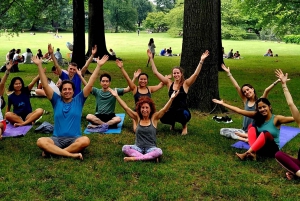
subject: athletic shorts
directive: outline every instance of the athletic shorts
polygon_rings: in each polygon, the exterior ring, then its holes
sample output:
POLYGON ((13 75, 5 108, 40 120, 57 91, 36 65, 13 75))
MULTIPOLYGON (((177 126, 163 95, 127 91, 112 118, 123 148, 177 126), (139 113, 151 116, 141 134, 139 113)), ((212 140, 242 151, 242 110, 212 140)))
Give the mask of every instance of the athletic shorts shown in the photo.
MULTIPOLYGON (((96 117, 102 121, 106 123, 107 122, 111 120, 112 118, 116 117, 115 113, 110 113, 112 114, 95 114, 96 117)), ((108 127, 113 128, 117 127, 117 124, 113 124, 115 125, 111 125, 108 127)))
POLYGON ((69 146, 74 143, 77 138, 78 137, 51 137, 52 141, 53 140, 55 145, 63 149, 69 146))

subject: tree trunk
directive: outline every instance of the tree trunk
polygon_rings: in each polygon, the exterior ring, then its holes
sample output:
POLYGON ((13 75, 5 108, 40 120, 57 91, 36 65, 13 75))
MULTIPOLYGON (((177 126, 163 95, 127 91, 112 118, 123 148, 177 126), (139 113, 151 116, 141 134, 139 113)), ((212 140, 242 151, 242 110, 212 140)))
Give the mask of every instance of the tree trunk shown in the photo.
POLYGON ((91 50, 94 45, 97 45, 97 52, 95 56, 97 57, 99 56, 100 58, 105 55, 109 55, 111 57, 108 59, 112 59, 111 55, 108 53, 106 45, 105 37, 104 18, 103 13, 104 15, 103 8, 103 0, 89 0, 89 40, 88 44, 89 50, 88 48, 87 56, 91 55, 91 50))
POLYGON ((72 62, 73 62, 77 63, 78 67, 78 68, 82 68, 84 65, 86 60, 85 59, 85 20, 84 5, 84 1, 80 0, 73 0, 73 45, 72 62))
POLYGON ((185 71, 185 77, 191 76, 194 72, 200 60, 201 55, 205 50, 209 50, 210 54, 208 58, 205 61, 201 71, 195 83, 190 87, 188 95, 188 103, 189 107, 205 112, 210 112, 214 109, 220 111, 221 107, 217 106, 215 109, 215 105, 212 101, 213 97, 219 99, 218 78, 218 68, 220 67, 223 60, 222 52, 221 29, 221 11, 220 13, 221 5, 220 0, 201 1, 197 0, 185 0, 184 5, 184 17, 183 38, 181 62, 181 67, 183 67, 185 71))

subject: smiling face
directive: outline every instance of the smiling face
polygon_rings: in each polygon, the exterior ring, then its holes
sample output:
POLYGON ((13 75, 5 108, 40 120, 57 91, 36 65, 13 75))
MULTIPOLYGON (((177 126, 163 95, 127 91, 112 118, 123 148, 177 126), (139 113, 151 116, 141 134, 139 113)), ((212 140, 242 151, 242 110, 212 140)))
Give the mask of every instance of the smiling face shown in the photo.
POLYGON ((72 84, 68 83, 64 83, 61 90, 61 95, 63 99, 68 100, 72 98, 74 94, 74 90, 72 86, 72 84))
POLYGON ((14 91, 20 91, 22 88, 22 83, 18 78, 14 83, 13 88, 14 86, 14 91))
POLYGON ((148 79, 146 75, 143 75, 139 76, 139 81, 138 79, 139 86, 143 87, 147 86, 148 82, 148 79))
POLYGON ((68 68, 68 73, 70 77, 72 77, 76 74, 77 66, 69 65, 68 68))
POLYGON ((272 114, 271 111, 271 106, 270 106, 262 101, 260 101, 259 103, 258 101, 257 108, 258 112, 263 116, 265 116, 265 117, 272 114))
POLYGON ((181 80, 182 76, 182 71, 181 73, 180 69, 176 68, 174 68, 172 73, 173 75, 174 80, 179 81, 181 80))
POLYGON ((254 97, 255 95, 254 89, 248 86, 244 86, 242 89, 242 92, 244 96, 248 99, 250 99, 254 97))
POLYGON ((141 106, 140 110, 143 117, 149 117, 151 112, 151 109, 149 104, 147 103, 143 103, 141 106))

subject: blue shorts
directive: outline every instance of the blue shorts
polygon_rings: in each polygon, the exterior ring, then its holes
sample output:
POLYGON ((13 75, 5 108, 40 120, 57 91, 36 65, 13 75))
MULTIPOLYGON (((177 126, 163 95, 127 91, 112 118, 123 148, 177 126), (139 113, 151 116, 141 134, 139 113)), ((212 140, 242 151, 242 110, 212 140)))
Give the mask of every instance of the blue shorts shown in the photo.
POLYGON ((55 145, 63 149, 69 146, 75 142, 75 140, 79 137, 51 137, 51 138, 54 142, 55 145))

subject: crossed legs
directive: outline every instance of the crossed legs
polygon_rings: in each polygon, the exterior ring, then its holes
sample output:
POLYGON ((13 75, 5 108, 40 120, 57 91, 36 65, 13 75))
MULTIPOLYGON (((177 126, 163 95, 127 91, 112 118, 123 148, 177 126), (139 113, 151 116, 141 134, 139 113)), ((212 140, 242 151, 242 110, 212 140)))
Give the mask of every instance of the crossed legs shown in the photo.
POLYGON ((76 158, 83 160, 83 157, 81 153, 80 152, 88 146, 89 146, 90 142, 90 140, 88 137, 84 136, 77 138, 74 142, 67 147, 63 148, 61 148, 55 145, 54 141, 51 138, 47 137, 42 137, 37 140, 37 146, 44 152, 51 153, 49 154, 54 154, 59 156, 63 156, 67 157, 76 158))
POLYGON ((30 113, 26 116, 25 121, 19 116, 16 114, 12 112, 7 112, 5 115, 5 119, 12 123, 16 127, 20 126, 24 126, 36 121, 37 119, 41 117, 44 111, 42 108, 39 108, 34 111, 30 113))

